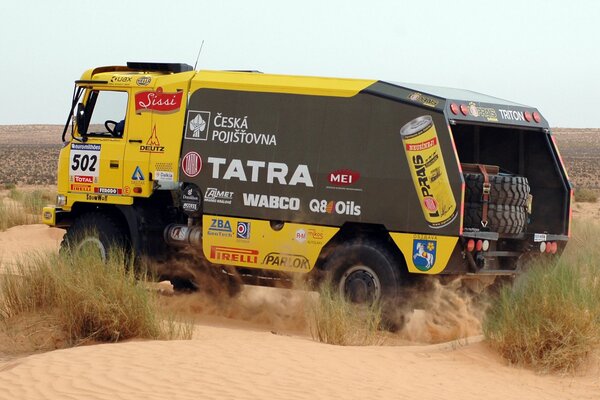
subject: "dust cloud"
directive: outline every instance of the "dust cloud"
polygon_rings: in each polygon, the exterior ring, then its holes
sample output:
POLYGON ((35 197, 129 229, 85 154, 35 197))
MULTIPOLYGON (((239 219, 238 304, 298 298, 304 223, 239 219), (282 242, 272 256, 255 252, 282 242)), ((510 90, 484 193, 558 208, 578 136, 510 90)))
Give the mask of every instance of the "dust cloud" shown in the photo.
MULTIPOLYGON (((161 302, 168 310, 191 317, 200 322, 247 328, 265 329, 284 334, 309 335, 309 323, 306 311, 310 301, 314 301, 319 294, 301 289, 293 289, 244 285, 233 270, 225 271, 200 259, 187 257, 159 265, 157 271, 161 277, 169 276, 176 284, 188 280, 195 283, 187 290, 178 290, 174 296, 161 298, 161 302)), ((396 315, 398 331, 385 335, 387 344, 424 344, 445 342, 482 334, 481 323, 488 303, 484 297, 464 289, 463 281, 459 278, 444 284, 435 278, 421 280, 406 290, 396 315)))
POLYGON ((438 279, 432 278, 424 281, 412 288, 408 292, 409 311, 404 314, 404 327, 397 333, 402 339, 415 343, 438 343, 461 339, 482 334, 482 320, 489 303, 485 296, 476 294, 468 290, 464 287, 462 279, 456 279, 446 284, 442 284, 438 279))

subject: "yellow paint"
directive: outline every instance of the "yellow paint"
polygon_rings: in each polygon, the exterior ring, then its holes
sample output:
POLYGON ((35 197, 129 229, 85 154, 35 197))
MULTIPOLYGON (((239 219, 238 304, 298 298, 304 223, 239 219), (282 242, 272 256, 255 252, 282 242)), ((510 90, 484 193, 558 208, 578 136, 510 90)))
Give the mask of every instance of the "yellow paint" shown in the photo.
POLYGON ((297 94, 345 97, 351 97, 377 81, 371 80, 313 77, 251 73, 216 71, 200 71, 192 80, 190 89, 191 93, 200 88, 210 88, 231 90, 297 94))
POLYGON ((274 230, 268 221, 239 218, 203 215, 203 250, 206 257, 213 263, 281 271, 306 273, 312 270, 324 245, 338 232, 339 228, 328 227, 291 223, 285 223, 280 230, 274 230), (238 224, 242 224, 242 229, 238 235, 238 224))
MULTIPOLYGON (((389 232, 392 238, 405 257, 406 264, 409 272, 413 273, 428 274, 439 274, 445 269, 458 240, 458 237, 450 236, 428 235, 419 234, 397 233, 389 232), (428 269, 422 267, 418 268, 416 264, 418 256, 415 250, 415 241, 433 243, 435 247, 435 259, 432 266, 428 269)), ((433 253, 433 249, 425 249, 425 252, 433 253)))

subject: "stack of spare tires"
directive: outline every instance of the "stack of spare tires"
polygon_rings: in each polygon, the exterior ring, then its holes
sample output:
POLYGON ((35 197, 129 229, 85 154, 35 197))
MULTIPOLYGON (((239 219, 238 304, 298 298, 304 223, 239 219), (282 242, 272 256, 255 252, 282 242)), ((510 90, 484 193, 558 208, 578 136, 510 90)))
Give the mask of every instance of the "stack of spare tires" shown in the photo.
POLYGON ((484 218, 484 186, 485 178, 483 172, 474 172, 477 168, 463 166, 463 175, 466 183, 465 194, 464 226, 465 231, 488 231, 509 234, 517 234, 525 231, 528 218, 528 205, 530 193, 530 188, 527 178, 510 174, 499 173, 497 167, 486 167, 488 184, 490 189, 488 197, 487 218, 484 218))

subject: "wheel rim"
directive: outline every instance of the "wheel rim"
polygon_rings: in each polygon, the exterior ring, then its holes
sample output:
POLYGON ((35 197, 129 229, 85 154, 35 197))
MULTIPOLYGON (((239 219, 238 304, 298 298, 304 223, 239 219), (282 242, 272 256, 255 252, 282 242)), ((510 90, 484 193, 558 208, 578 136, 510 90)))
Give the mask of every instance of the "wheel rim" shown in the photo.
POLYGON ((339 287, 340 291, 340 295, 354 303, 370 303, 378 301, 381 297, 381 283, 376 273, 370 267, 362 265, 356 265, 345 271, 341 278, 339 287))
POLYGON ((99 256, 102 261, 106 261, 106 249, 104 245, 99 238, 93 237, 88 237, 79 242, 76 248, 77 254, 87 256, 99 256))

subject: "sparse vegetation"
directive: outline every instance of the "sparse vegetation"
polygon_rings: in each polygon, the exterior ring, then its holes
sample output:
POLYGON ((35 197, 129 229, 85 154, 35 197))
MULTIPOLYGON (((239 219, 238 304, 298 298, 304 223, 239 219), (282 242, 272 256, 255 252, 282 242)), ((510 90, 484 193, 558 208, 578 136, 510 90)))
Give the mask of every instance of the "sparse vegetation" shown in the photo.
POLYGON ((41 222, 41 215, 43 207, 54 202, 55 193, 50 190, 32 189, 17 189, 16 186, 11 188, 6 199, 0 196, 0 231, 5 230, 11 227, 19 225, 32 224, 41 222))
POLYGON ((369 306, 361 306, 350 303, 328 285, 324 285, 320 288, 318 299, 310 299, 307 309, 307 319, 313 339, 325 343, 339 345, 377 345, 382 343, 382 336, 379 328, 382 318, 382 312, 381 305, 377 303, 369 306))
POLYGON ((32 215, 24 213, 22 208, 20 205, 13 203, 4 203, 0 197, 0 232, 14 226, 20 225, 31 224, 39 222, 40 216, 32 215))
POLYGON ((161 314, 154 294, 147 289, 143 280, 138 280, 130 269, 124 268, 125 252, 112 251, 105 264, 97 255, 81 253, 67 257, 55 255, 39 255, 26 262, 19 263, 12 274, 0 276, 0 327, 4 327, 3 334, 8 337, 22 337, 25 329, 34 319, 36 327, 35 331, 44 331, 46 336, 57 338, 40 347, 39 343, 29 350, 48 350, 53 348, 73 346, 91 342, 113 342, 134 338, 171 339, 178 338, 191 338, 192 329, 189 323, 179 323, 171 316, 161 314))
POLYGON ((578 202, 586 202, 593 203, 597 202, 598 198, 598 194, 594 191, 589 189, 583 188, 577 188, 574 193, 575 201, 578 202))
POLYGON ((587 357, 600 343, 600 250, 597 239, 600 235, 600 226, 593 223, 578 221, 575 232, 567 250, 562 258, 537 262, 530 266, 529 270, 519 278, 513 287, 504 287, 485 318, 483 328, 491 346, 511 363, 530 366, 541 372, 572 372, 585 361, 587 357))

